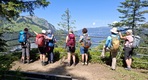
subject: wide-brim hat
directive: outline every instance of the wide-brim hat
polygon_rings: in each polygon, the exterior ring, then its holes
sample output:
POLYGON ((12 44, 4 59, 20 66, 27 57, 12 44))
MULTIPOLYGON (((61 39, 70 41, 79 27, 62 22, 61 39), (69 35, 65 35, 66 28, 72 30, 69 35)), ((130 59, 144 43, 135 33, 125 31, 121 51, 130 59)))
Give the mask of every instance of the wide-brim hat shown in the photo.
POLYGON ((113 33, 117 34, 118 32, 116 27, 113 27, 110 31, 113 33))

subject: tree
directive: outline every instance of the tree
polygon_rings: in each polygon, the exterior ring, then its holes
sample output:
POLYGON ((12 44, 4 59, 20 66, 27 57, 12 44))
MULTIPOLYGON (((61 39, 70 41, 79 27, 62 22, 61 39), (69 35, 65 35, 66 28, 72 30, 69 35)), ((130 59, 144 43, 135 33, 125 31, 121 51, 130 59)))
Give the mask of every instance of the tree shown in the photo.
POLYGON ((141 25, 142 28, 148 28, 148 22, 146 23, 141 25))
POLYGON ((69 9, 67 9, 63 15, 62 14, 62 18, 61 16, 62 21, 58 23, 59 24, 57 25, 62 27, 62 30, 69 31, 69 29, 72 29, 76 27, 71 25, 75 24, 75 20, 71 20, 71 17, 69 9))
POLYGON ((43 7, 44 8, 48 6, 49 2, 45 0, 0 0, 0 16, 3 18, 5 18, 9 20, 15 17, 18 17, 20 13, 25 12, 29 12, 31 16, 32 15, 34 14, 33 10, 35 10, 37 8, 43 7))
POLYGON ((122 26, 129 26, 127 27, 132 28, 134 34, 134 28, 137 27, 139 27, 137 26, 141 23, 139 22, 144 22, 145 18, 143 15, 146 13, 148 13, 148 10, 145 10, 142 8, 147 7, 148 7, 148 1, 146 0, 125 0, 125 2, 121 2, 121 6, 119 6, 119 9, 116 9, 123 15, 119 17, 119 18, 123 19, 121 20, 122 26))
MULTIPOLYGON (((0 23, 6 22, 9 21, 13 21, 13 19, 18 17, 20 14, 20 13, 25 12, 29 12, 31 16, 32 15, 34 14, 33 11, 37 8, 43 7, 44 8, 48 6, 50 2, 49 2, 45 0, 0 0, 0 23)), ((3 45, 4 47, 6 44, 6 42, 2 39, 0 37, 0 45, 1 43, 0 47, 0 51, 4 51, 3 45)), ((8 28, 2 28, 1 26, 3 25, 0 25, 0 35, 1 37, 3 32, 4 33, 8 28)))

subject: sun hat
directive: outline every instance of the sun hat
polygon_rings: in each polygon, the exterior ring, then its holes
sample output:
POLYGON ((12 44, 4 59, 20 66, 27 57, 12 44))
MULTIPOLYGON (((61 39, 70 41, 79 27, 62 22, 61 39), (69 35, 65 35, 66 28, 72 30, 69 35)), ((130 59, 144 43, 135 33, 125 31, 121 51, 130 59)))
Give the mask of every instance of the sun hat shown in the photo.
POLYGON ((130 29, 125 32, 127 32, 131 34, 132 34, 132 30, 130 29))
POLYGON ((117 33, 117 28, 115 27, 113 27, 110 31, 113 33, 117 34, 118 32, 117 33))
POLYGON ((51 30, 47 30, 47 33, 51 33, 51 30))
POLYGON ((46 32, 46 30, 41 30, 43 31, 41 32, 45 34, 46 32))

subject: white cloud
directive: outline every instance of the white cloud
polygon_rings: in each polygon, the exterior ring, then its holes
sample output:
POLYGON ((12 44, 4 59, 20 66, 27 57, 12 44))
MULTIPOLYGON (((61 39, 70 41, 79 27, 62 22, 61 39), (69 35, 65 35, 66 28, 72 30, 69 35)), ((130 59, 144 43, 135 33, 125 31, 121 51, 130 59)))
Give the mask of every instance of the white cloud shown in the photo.
POLYGON ((93 21, 93 26, 96 25, 95 21, 94 23, 93 21))

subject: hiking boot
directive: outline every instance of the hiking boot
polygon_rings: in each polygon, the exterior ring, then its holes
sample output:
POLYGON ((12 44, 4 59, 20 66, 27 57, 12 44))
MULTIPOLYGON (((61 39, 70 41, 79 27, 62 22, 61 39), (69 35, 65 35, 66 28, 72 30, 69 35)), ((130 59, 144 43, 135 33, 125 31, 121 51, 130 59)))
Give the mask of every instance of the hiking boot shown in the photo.
POLYGON ((71 64, 74 66, 76 66, 76 63, 71 64))
POLYGON ((27 60, 28 65, 30 62, 30 60, 27 60))
POLYGON ((25 64, 25 60, 21 60, 21 63, 25 64))
POLYGON ((87 61, 86 63, 85 61, 85 65, 88 65, 87 61))
POLYGON ((124 69, 126 69, 126 70, 130 71, 132 69, 128 67, 124 69))
POLYGON ((70 67, 71 66, 70 63, 66 63, 68 64, 66 65, 70 67))
POLYGON ((83 61, 82 64, 83 65, 85 65, 83 61))
POLYGON ((51 65, 53 62, 54 61, 50 61, 51 65))
POLYGON ((42 66, 45 66, 46 64, 47 63, 42 61, 42 66))

